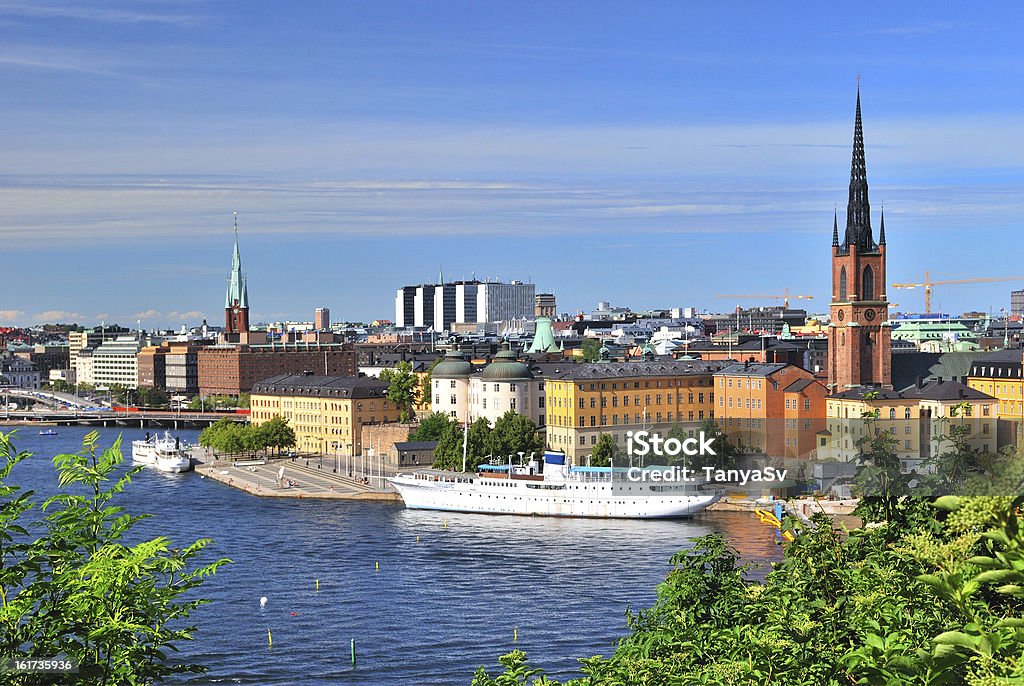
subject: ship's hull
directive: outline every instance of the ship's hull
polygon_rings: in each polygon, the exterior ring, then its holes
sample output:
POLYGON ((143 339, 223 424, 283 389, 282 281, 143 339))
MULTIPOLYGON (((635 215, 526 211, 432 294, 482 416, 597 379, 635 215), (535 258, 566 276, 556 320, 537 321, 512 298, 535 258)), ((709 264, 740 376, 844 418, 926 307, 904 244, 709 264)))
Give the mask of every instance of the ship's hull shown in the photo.
POLYGON ((653 519, 689 517, 701 512, 720 498, 720 493, 703 493, 643 484, 616 483, 613 491, 607 483, 566 484, 560 488, 551 485, 498 479, 476 479, 472 482, 429 481, 400 475, 390 480, 409 509, 418 509, 473 513, 592 518, 653 519))

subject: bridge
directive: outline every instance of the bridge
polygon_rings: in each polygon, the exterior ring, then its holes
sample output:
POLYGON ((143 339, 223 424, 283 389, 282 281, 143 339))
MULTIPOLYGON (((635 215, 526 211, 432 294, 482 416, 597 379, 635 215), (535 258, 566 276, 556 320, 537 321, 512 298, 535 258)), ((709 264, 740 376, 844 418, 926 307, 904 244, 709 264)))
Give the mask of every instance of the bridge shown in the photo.
POLYGON ((14 411, 6 409, 0 413, 0 423, 15 424, 35 424, 39 423, 63 426, 135 427, 144 428, 148 427, 176 429, 202 429, 224 418, 244 424, 249 421, 249 415, 220 412, 162 411, 137 410, 121 411, 43 410, 14 411))

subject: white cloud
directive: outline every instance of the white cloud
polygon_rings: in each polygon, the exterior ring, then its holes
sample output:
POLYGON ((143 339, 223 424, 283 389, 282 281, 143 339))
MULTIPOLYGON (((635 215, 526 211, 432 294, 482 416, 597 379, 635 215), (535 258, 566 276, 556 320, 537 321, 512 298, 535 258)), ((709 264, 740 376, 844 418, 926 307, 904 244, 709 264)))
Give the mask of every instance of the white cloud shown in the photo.
POLYGON ((24 313, 23 311, 10 309, 12 310, 0 310, 0 324, 5 322, 9 323, 18 321, 24 313))
POLYGON ((50 310, 33 315, 32 319, 35 323, 73 323, 79 320, 83 319, 83 315, 77 312, 72 312, 61 310, 50 310))
POLYGON ((0 2, 0 15, 25 18, 60 19, 69 19, 107 23, 156 23, 188 26, 196 23, 199 18, 195 15, 149 12, 132 9, 121 9, 114 7, 102 7, 99 2, 77 5, 64 3, 58 4, 36 0, 32 3, 12 2, 0 2))

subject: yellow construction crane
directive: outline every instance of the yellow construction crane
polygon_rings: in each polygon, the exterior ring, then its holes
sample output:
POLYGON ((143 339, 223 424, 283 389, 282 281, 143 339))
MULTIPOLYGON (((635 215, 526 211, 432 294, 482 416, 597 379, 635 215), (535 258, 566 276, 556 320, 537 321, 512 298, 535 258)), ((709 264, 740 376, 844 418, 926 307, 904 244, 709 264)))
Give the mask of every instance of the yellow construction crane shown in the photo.
POLYGON ((739 299, 764 299, 783 300, 785 309, 788 309, 790 298, 797 299, 808 300, 813 299, 813 295, 790 295, 788 287, 783 295, 761 294, 721 294, 714 296, 718 298, 739 299))
POLYGON ((893 288, 904 289, 912 289, 923 286, 925 294, 925 314, 931 314, 931 304, 932 288, 937 285, 947 285, 1015 281, 1024 280, 1024 276, 996 277, 988 277, 942 280, 936 281, 930 281, 929 272, 926 271, 924 282, 920 283, 896 283, 892 284, 893 288))

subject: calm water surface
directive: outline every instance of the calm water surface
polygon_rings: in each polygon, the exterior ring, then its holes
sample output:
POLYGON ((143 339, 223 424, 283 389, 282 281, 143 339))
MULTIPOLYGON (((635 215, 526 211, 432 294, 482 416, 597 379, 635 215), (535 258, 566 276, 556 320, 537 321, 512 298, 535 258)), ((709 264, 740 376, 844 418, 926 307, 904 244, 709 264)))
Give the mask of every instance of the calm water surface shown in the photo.
MULTIPOLYGON (((576 658, 609 653, 625 631, 624 610, 649 606, 673 553, 690 545, 687 539, 717 530, 725 532, 745 557, 758 562, 780 558, 773 531, 745 513, 706 513, 690 521, 613 521, 530 518, 408 511, 396 504, 258 498, 195 474, 167 475, 144 469, 120 502, 132 513, 155 514, 137 529, 138 535, 169 535, 177 546, 202 538, 214 538, 213 555, 233 560, 205 583, 201 593, 212 601, 197 612, 198 640, 180 645, 183 654, 208 668, 208 674, 179 678, 178 684, 467 684, 478 665, 497 671, 497 657, 517 646, 552 677, 562 679, 578 674, 576 658), (358 667, 351 668, 348 642, 357 641, 358 667), (267 628, 273 633, 273 648, 267 648, 267 628), (513 629, 518 627, 518 643, 513 643, 513 629), (259 597, 269 598, 261 611, 259 597)), ((57 437, 38 436, 38 430, 21 428, 16 447, 37 453, 15 471, 15 482, 49 494, 57 487, 50 457, 77 450, 86 429, 59 428, 57 437)), ((123 433, 126 446, 145 432, 128 428, 123 433)), ((100 442, 111 443, 119 432, 105 428, 100 442)), ((194 442, 197 432, 181 431, 181 439, 194 442)))

